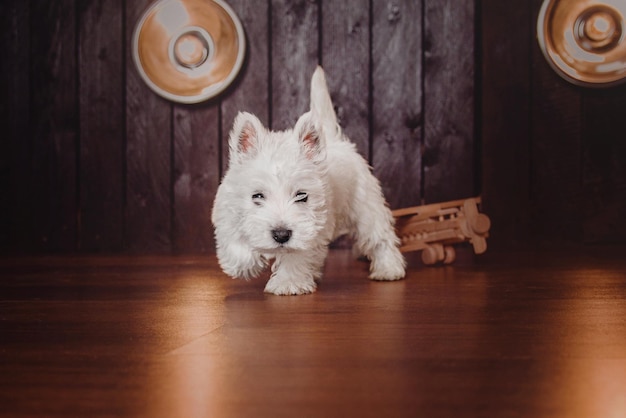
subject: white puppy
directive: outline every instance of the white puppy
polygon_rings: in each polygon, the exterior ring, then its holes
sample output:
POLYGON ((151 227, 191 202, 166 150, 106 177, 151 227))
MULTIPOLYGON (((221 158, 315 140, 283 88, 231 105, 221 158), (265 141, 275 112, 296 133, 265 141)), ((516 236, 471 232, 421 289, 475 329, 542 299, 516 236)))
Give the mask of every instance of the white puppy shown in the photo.
POLYGON ((322 68, 318 67, 313 75, 311 85, 311 110, 300 117, 293 130, 273 132, 266 129, 256 117, 248 113, 240 113, 236 118, 229 139, 229 167, 217 192, 212 214, 220 267, 230 276, 247 279, 258 276, 273 259, 271 276, 265 288, 266 292, 281 295, 294 295, 310 293, 316 291, 316 280, 321 277, 330 241, 347 233, 354 238, 356 249, 371 260, 370 278, 376 280, 397 280, 405 276, 405 261, 398 248, 399 241, 394 231, 393 218, 382 194, 380 185, 355 147, 342 133, 337 121, 322 68))

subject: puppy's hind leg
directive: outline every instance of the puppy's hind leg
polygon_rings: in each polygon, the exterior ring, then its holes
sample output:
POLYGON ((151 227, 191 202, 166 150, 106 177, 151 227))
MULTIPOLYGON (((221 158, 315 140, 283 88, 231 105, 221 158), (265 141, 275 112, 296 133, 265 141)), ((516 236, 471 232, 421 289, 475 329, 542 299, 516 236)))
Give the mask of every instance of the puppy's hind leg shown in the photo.
POLYGON ((371 260, 369 277, 373 280, 385 280, 389 281, 402 279, 405 275, 405 271, 406 263, 404 258, 395 244, 391 244, 388 242, 381 242, 374 247, 369 256, 371 260))
POLYGON ((377 280, 398 280, 405 276, 406 261, 399 250, 399 239, 395 233, 393 217, 383 198, 381 189, 376 179, 372 176, 366 184, 366 193, 358 200, 354 206, 356 212, 354 221, 356 226, 355 236, 357 249, 371 261, 370 268, 370 279, 377 280))

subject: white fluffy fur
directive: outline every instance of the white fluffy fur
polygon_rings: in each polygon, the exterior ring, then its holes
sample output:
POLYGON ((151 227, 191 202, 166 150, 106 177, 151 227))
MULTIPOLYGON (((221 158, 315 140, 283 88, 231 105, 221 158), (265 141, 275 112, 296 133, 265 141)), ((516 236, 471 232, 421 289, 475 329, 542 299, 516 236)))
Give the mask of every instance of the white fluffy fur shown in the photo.
POLYGON ((273 259, 271 276, 265 288, 266 292, 281 295, 295 295, 315 292, 317 280, 321 278, 329 243, 340 235, 349 234, 354 238, 356 249, 371 260, 370 278, 377 280, 397 280, 405 276, 405 261, 398 249, 399 241, 394 231, 392 215, 385 202, 379 183, 351 142, 341 133, 327 87, 323 70, 318 66, 311 81, 311 110, 300 117, 293 129, 280 132, 269 132, 254 115, 241 112, 235 120, 229 141, 230 154, 229 167, 217 192, 212 214, 220 266, 229 276, 247 279, 258 276, 273 259), (282 243, 274 235, 290 231, 289 239, 282 243))

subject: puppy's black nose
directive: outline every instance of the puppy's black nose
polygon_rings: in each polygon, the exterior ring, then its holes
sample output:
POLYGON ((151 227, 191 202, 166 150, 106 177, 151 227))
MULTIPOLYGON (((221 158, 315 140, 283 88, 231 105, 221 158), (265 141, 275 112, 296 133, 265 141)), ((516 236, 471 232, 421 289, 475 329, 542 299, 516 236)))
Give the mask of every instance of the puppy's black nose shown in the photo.
POLYGON ((290 239, 292 232, 293 231, 281 228, 279 229, 272 230, 272 235, 274 240, 280 244, 282 244, 286 243, 290 239))

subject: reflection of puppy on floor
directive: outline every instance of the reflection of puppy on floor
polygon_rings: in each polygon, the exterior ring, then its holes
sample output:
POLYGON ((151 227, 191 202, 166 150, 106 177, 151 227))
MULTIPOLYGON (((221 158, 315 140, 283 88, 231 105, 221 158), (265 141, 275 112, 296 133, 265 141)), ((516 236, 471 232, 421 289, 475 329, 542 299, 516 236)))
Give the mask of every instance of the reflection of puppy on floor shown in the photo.
POLYGON ((382 194, 380 185, 355 147, 342 133, 337 121, 322 69, 318 67, 311 80, 311 110, 300 117, 293 129, 280 132, 269 132, 254 115, 241 112, 235 120, 229 140, 230 153, 229 167, 217 192, 212 214, 220 266, 230 276, 247 279, 258 276, 273 258, 272 274, 265 288, 266 292, 281 295, 293 295, 310 293, 316 290, 316 280, 321 277, 329 243, 340 235, 349 234, 354 240, 357 251, 371 260, 370 278, 376 280, 397 280, 405 276, 405 260, 398 249, 399 241, 394 231, 393 218, 382 194))

